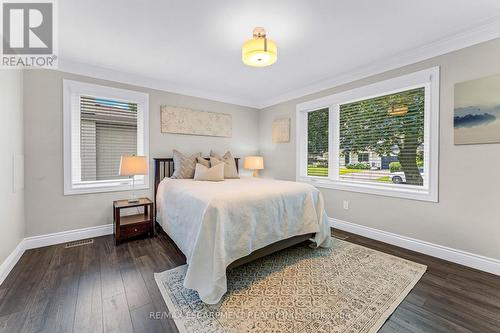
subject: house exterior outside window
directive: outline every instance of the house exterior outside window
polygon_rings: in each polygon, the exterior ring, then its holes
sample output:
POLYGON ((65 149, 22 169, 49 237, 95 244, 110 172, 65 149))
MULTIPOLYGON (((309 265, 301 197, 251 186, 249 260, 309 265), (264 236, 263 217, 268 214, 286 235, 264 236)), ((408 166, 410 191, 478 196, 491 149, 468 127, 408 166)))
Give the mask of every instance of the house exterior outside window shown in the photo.
MULTIPOLYGON (((148 140, 149 136, 148 123, 148 95, 140 92, 114 88, 68 80, 64 80, 63 86, 64 104, 64 195, 128 190, 132 189, 132 178, 119 176, 120 159, 122 155, 135 155, 148 156, 148 140)), ((142 189, 149 188, 148 176, 135 176, 136 189, 142 189)))

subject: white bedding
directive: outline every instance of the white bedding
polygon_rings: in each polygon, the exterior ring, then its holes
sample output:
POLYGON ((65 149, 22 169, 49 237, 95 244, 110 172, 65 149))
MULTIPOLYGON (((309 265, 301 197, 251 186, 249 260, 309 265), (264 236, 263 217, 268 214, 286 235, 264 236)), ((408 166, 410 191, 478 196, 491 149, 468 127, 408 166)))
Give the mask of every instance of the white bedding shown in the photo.
POLYGON ((158 221, 166 233, 170 236, 187 258, 188 267, 183 287, 196 290, 201 300, 210 304, 218 303, 227 290, 226 268, 230 263, 272 243, 295 236, 310 233, 316 233, 314 239, 317 246, 330 247, 330 229, 324 209, 322 194, 310 184, 244 177, 240 179, 230 179, 219 182, 206 182, 187 179, 173 179, 165 178, 159 185, 157 196, 158 221))

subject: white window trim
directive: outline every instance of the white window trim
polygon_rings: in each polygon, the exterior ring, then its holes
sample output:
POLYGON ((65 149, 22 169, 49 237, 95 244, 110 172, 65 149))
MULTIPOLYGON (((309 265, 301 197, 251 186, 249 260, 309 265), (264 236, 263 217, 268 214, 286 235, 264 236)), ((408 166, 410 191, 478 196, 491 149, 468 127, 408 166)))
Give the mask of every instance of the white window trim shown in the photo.
POLYGON ((372 194, 393 197, 426 201, 438 202, 439 143, 439 116, 440 70, 438 66, 428 69, 332 95, 298 104, 296 108, 296 118, 297 122, 296 131, 296 181, 308 183, 318 187, 372 194), (339 135, 339 106, 351 102, 408 90, 417 87, 425 87, 426 103, 424 118, 424 168, 428 174, 424 181, 424 186, 420 187, 414 186, 404 186, 392 184, 378 184, 360 181, 344 180, 338 178, 339 153, 338 149, 339 135), (329 177, 316 177, 307 175, 307 112, 329 108, 329 177))
MULTIPOLYGON (((77 141, 81 138, 78 136, 73 138, 72 133, 72 126, 79 130, 80 126, 80 117, 75 117, 73 112, 74 108, 79 108, 79 100, 82 95, 93 97, 136 103, 138 107, 138 119, 137 154, 148 157, 149 155, 149 95, 145 93, 80 82, 69 80, 63 80, 63 131, 64 145, 63 149, 64 161, 64 195, 68 195, 133 190, 132 185, 132 179, 127 179, 109 180, 74 183, 72 179, 79 178, 78 172, 82 172, 79 167, 73 168, 74 164, 79 166, 79 154, 76 154, 76 160, 73 160, 73 155, 71 149, 73 139, 77 141)), ((135 190, 148 189, 150 186, 149 175, 144 176, 135 176, 135 190)))

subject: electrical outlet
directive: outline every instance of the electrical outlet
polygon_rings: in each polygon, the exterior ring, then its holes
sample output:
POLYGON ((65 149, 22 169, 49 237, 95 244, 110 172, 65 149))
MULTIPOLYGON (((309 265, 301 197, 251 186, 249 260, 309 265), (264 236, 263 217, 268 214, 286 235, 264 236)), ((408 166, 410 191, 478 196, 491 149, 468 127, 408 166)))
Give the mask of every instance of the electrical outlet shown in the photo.
POLYGON ((349 208, 349 201, 345 200, 343 202, 343 208, 344 210, 348 210, 349 208))

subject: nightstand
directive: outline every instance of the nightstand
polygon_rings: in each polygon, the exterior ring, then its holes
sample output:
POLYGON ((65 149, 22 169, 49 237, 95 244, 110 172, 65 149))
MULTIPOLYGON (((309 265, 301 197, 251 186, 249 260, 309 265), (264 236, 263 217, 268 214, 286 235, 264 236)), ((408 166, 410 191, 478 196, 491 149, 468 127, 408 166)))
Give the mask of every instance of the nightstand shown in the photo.
POLYGON ((122 240, 146 234, 151 237, 154 236, 154 206, 152 201, 147 198, 140 198, 138 202, 129 203, 128 200, 118 200, 113 202, 113 208, 114 230, 115 240, 116 246, 120 244, 122 240), (136 207, 143 207, 144 212, 139 214, 121 216, 121 209, 134 208, 136 207))

